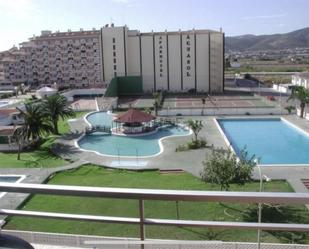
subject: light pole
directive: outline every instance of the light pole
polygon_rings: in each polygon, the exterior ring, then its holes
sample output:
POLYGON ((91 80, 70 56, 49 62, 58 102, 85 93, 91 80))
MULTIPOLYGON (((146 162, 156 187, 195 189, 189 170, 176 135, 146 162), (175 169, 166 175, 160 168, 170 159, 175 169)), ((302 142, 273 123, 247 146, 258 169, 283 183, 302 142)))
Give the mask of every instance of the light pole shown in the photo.
MULTIPOLYGON (((260 181, 259 192, 262 192, 263 182, 263 181, 260 165, 259 166, 258 161, 259 160, 255 159, 256 164, 257 168, 258 168, 260 181)), ((259 201, 258 206, 258 221, 259 225, 261 224, 262 210, 262 205, 259 201)), ((257 235, 258 249, 260 249, 260 240, 261 230, 259 227, 257 235)))
POLYGON ((14 87, 15 93, 16 99, 18 95, 18 87, 16 86, 14 87))
POLYGON ((281 89, 281 85, 279 82, 279 87, 280 101, 280 113, 282 116, 282 96, 281 89))
MULTIPOLYGON (((262 175, 261 167, 260 166, 257 159, 254 159, 254 163, 255 162, 259 172, 260 185, 259 186, 259 192, 262 192, 263 188, 263 179, 264 177, 267 182, 271 181, 271 179, 265 175, 262 175)), ((259 202, 258 205, 258 221, 259 225, 261 224, 262 212, 262 203, 259 202)), ((257 235, 258 249, 260 249, 260 242, 261 230, 259 227, 257 235)))

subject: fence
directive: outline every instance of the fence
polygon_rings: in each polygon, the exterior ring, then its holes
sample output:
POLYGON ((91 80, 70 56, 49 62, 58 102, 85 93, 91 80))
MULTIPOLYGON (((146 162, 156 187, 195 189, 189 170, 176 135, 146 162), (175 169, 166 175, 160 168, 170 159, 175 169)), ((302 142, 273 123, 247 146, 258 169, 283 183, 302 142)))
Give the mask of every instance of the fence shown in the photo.
MULTIPOLYGON (((150 218, 145 217, 144 210, 144 200, 188 201, 226 202, 248 203, 299 204, 309 204, 309 193, 289 193, 267 192, 233 192, 211 191, 199 191, 167 190, 117 188, 87 187, 58 185, 28 184, 0 183, 0 191, 7 192, 62 195, 89 197, 132 199, 138 201, 139 218, 125 217, 100 216, 94 215, 72 214, 19 210, 0 209, 0 214, 5 215, 10 215, 34 217, 49 218, 55 218, 71 220, 94 221, 99 222, 129 224, 139 225, 140 239, 142 241, 146 240, 145 231, 145 225, 178 226, 239 229, 249 229, 271 231, 271 230, 280 231, 309 231, 309 224, 273 223, 243 222, 200 221, 202 220, 178 220, 150 218)), ((243 247, 233 247, 233 242, 231 247, 214 247, 217 248, 245 248, 243 247)), ((262 247, 265 248, 284 248, 282 247, 262 247)), ((293 246, 285 248, 302 248, 293 246)))

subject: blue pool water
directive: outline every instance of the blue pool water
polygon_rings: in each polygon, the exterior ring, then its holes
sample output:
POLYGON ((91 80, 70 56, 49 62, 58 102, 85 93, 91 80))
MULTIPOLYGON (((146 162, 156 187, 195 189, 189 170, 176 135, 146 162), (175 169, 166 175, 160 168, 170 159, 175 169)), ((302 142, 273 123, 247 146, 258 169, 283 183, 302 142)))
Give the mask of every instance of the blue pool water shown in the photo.
MULTIPOLYGON (((145 136, 135 137, 129 137, 110 135, 98 132, 87 135, 77 142, 81 149, 95 151, 106 155, 117 156, 151 156, 156 154, 160 152, 159 139, 169 136, 182 135, 189 135, 189 131, 179 127, 166 127, 161 129, 157 132, 153 134, 145 136)), ((110 126, 112 121, 112 116, 106 113, 102 112, 98 112, 88 116, 87 119, 92 125, 105 125, 110 126)))
POLYGON ((91 125, 96 126, 96 125, 111 126, 112 122, 113 115, 105 112, 96 112, 87 116, 87 120, 91 125))
POLYGON ((309 164, 309 136, 286 122, 279 119, 229 119, 225 120, 217 120, 236 153, 246 147, 249 155, 254 155, 259 158, 261 164, 309 164))
POLYGON ((21 177, 17 176, 0 176, 0 182, 14 183, 18 181, 21 177))

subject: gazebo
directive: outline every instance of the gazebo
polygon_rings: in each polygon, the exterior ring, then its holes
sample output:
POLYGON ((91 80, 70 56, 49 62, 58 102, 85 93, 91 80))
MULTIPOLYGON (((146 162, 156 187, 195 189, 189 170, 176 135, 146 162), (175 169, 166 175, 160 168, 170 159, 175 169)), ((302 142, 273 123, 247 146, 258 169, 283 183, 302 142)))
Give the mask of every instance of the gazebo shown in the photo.
MULTIPOLYGON (((156 119, 156 117, 150 114, 131 108, 127 112, 122 115, 119 116, 113 121, 121 124, 121 129, 120 131, 125 134, 137 134, 142 133, 149 132, 155 129, 155 126, 151 125, 152 121, 156 119)), ((117 126, 115 131, 119 132, 118 126, 117 126)))

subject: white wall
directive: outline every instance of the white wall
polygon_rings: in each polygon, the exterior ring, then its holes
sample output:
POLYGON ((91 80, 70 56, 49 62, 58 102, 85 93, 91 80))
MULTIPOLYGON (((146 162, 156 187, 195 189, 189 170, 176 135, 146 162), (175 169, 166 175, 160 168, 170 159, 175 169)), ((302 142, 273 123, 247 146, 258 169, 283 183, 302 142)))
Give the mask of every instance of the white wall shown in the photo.
POLYGON ((180 42, 181 36, 179 35, 169 35, 168 37, 169 43, 169 47, 168 51, 169 57, 169 85, 170 91, 181 91, 181 57, 180 42))
POLYGON ((223 90, 223 34, 221 33, 195 30, 182 32, 140 33, 137 31, 128 31, 127 27, 104 27, 102 30, 102 39, 104 66, 104 73, 106 84, 111 80, 116 72, 118 76, 124 76, 127 68, 127 75, 142 75, 143 81, 143 88, 145 92, 150 92, 163 89, 176 92, 181 91, 187 91, 195 88, 200 92, 209 92, 207 91, 220 92, 223 90), (116 38, 116 56, 113 55, 113 38, 116 38), (116 63, 113 62, 116 57, 116 63), (116 70, 113 69, 116 64, 116 70))
POLYGON ((210 91, 215 92, 222 92, 223 90, 223 38, 223 34, 219 33, 211 33, 210 36, 210 91))
POLYGON ((142 60, 142 67, 143 87, 144 91, 154 91, 154 76, 153 55, 153 39, 152 35, 143 35, 145 36, 141 36, 141 40, 142 60))
POLYGON ((141 74, 140 69, 140 52, 139 37, 137 36, 128 36, 127 39, 127 70, 128 75, 132 75, 134 76, 139 75, 141 74))
POLYGON ((103 27, 102 30, 102 35, 103 55, 104 67, 105 83, 109 83, 114 76, 115 71, 119 77, 125 75, 125 58, 124 31, 124 27, 103 27), (115 44, 113 44, 113 38, 115 38, 115 44), (117 46, 113 51, 113 45, 117 46), (116 70, 114 70, 114 65, 116 65, 116 70), (114 52, 116 52, 116 56, 113 55, 114 52), (116 59, 116 63, 114 63, 114 59, 116 59))
POLYGON ((202 92, 208 92, 209 90, 209 34, 197 34, 196 37, 196 47, 197 51, 196 56, 196 70, 197 76, 196 74, 197 80, 197 91, 202 92))
POLYGON ((72 90, 62 93, 61 94, 69 100, 67 101, 73 101, 73 97, 76 95, 104 95, 106 90, 107 89, 99 88, 93 88, 89 89, 78 89, 72 90))

